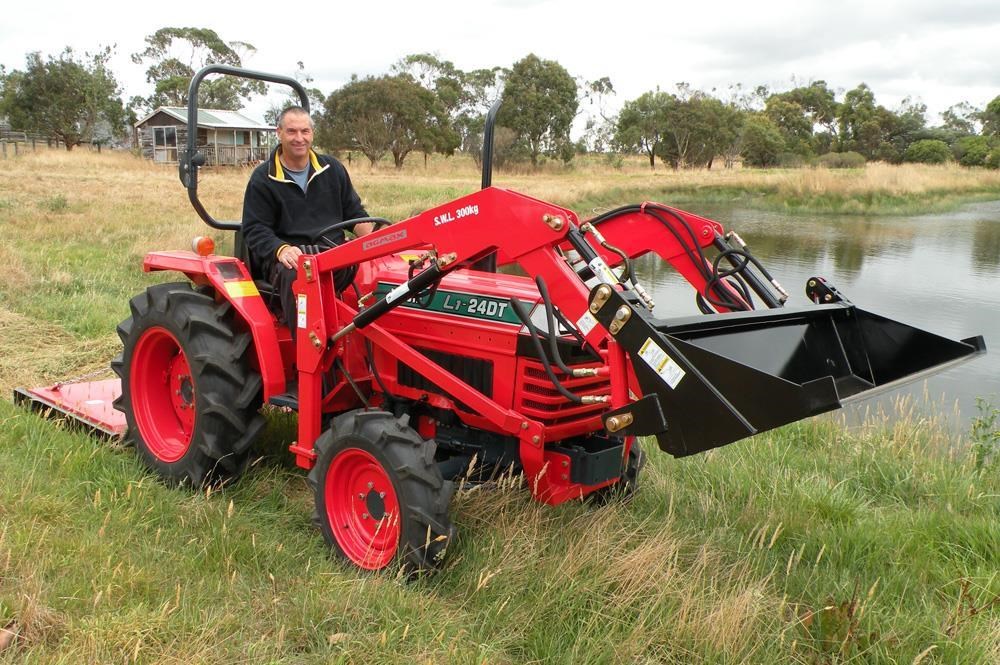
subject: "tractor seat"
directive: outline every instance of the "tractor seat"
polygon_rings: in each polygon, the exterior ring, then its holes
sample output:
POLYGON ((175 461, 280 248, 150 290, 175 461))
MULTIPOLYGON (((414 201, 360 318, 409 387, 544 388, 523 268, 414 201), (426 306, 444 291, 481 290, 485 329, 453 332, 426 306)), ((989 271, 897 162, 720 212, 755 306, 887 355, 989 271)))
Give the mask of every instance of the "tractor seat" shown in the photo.
POLYGON ((245 241, 241 230, 237 230, 235 236, 234 255, 241 260, 248 269, 256 287, 267 305, 274 312, 280 311, 280 303, 276 287, 269 281, 268 276, 262 274, 260 268, 254 262, 250 251, 245 241))

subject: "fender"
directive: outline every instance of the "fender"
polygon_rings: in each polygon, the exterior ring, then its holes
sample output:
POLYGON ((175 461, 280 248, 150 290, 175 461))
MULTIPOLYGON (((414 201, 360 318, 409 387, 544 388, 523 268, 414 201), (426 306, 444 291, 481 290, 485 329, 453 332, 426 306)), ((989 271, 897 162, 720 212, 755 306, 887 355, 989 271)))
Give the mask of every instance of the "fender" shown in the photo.
POLYGON ((285 389, 285 371, 273 318, 243 262, 233 257, 212 255, 202 256, 190 251, 168 251, 148 253, 143 262, 143 272, 166 271, 183 272, 195 285, 211 285, 219 296, 230 302, 251 333, 263 384, 263 399, 265 404, 271 396, 283 393, 285 389))

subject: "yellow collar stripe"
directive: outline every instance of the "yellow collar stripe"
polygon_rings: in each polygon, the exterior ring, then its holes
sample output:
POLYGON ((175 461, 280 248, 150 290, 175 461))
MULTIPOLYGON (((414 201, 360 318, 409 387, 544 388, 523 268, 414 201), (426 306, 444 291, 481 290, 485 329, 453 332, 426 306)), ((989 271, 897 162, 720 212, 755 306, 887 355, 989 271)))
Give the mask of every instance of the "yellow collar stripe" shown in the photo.
MULTIPOLYGON (((281 150, 280 146, 275 153, 274 162, 274 175, 269 177, 275 180, 282 182, 293 182, 286 179, 280 159, 281 150)), ((317 154, 311 149, 309 151, 309 161, 314 171, 309 181, 321 172, 325 171, 329 167, 320 164, 317 154)))

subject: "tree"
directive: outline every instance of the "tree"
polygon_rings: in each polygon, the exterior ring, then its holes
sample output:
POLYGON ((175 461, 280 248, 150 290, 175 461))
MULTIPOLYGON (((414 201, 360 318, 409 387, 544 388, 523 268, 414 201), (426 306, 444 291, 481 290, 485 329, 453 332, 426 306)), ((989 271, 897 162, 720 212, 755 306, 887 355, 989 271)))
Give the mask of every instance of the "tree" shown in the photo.
POLYGON ((699 125, 698 111, 687 98, 689 94, 689 84, 680 82, 677 86, 680 95, 668 95, 664 115, 663 139, 660 144, 657 154, 661 159, 675 169, 686 166, 692 161, 690 157, 698 142, 699 125))
POLYGON ((837 117, 838 105, 835 100, 835 96, 824 80, 817 80, 805 86, 795 88, 781 95, 789 101, 798 104, 805 112, 813 126, 819 125, 827 131, 832 133, 835 128, 837 117))
POLYGON ((436 150, 450 154, 461 144, 461 136, 455 131, 455 122, 461 111, 473 103, 472 95, 466 86, 466 74, 449 61, 443 60, 430 53, 421 53, 408 55, 396 62, 391 69, 393 73, 409 77, 434 95, 437 103, 444 114, 444 120, 432 123, 433 131, 427 134, 421 142, 420 148, 424 155, 425 166, 429 154, 436 150))
POLYGON ((116 134, 122 133, 126 117, 119 86, 107 65, 112 52, 109 46, 95 54, 85 53, 82 59, 78 59, 71 48, 66 48, 57 58, 50 56, 44 61, 38 52, 27 54, 25 71, 14 71, 6 75, 0 100, 0 114, 5 115, 12 126, 53 136, 64 142, 67 150, 95 139, 95 133, 103 122, 116 134))
POLYGON ((911 162, 937 164, 945 163, 951 159, 951 151, 947 143, 939 140, 924 139, 915 142, 908 147, 904 155, 904 161, 911 162))
POLYGON ((838 106, 837 113, 841 151, 857 149, 861 136, 861 128, 864 123, 873 120, 876 112, 874 95, 869 87, 862 82, 854 89, 847 92, 843 102, 838 106))
POLYGON ((711 168, 716 155, 724 153, 737 139, 740 127, 739 113, 736 109, 701 91, 693 91, 685 84, 679 84, 679 96, 669 95, 665 111, 664 137, 656 153, 674 168, 689 167, 702 167, 711 168))
POLYGON ((537 166, 541 154, 557 155, 566 161, 572 157, 572 145, 569 135, 570 129, 578 108, 577 87, 574 78, 556 61, 542 60, 533 54, 529 55, 514 64, 507 78, 503 96, 503 111, 504 125, 514 130, 525 147, 533 166, 537 166))
POLYGON ((466 100, 466 91, 464 85, 464 73, 455 67, 452 62, 440 59, 435 55, 426 53, 408 55, 393 64, 391 68, 392 73, 398 75, 407 75, 420 85, 436 95, 444 110, 450 114, 460 107, 466 100))
MULTIPOLYGON (((165 27, 145 37, 146 49, 132 55, 133 63, 140 64, 149 63, 146 73, 147 82, 154 84, 154 93, 147 98, 134 98, 150 110, 160 106, 187 106, 189 84, 196 71, 209 64, 221 64, 242 67, 243 56, 257 51, 253 45, 240 41, 226 42, 212 29, 165 27)), ((232 110, 239 110, 250 96, 266 92, 265 82, 227 76, 212 80, 205 80, 200 84, 198 105, 202 107, 232 110)))
POLYGON ((745 164, 749 166, 770 167, 777 164, 779 154, 783 151, 785 143, 779 128, 765 114, 756 114, 748 117, 743 127, 742 138, 742 153, 745 164))
POLYGON ((953 157, 963 166, 971 167, 978 166, 984 166, 993 148, 993 142, 989 137, 981 136, 972 135, 959 138, 952 146, 953 157))
POLYGON ((1000 95, 988 103, 985 109, 980 115, 983 129, 982 132, 984 136, 1000 136, 1000 95))
POLYGON ((972 135, 978 133, 978 128, 982 111, 965 101, 952 105, 941 114, 943 122, 942 127, 946 129, 951 130, 960 135, 972 135))
POLYGON ((583 99, 589 108, 585 128, 585 133, 580 143, 589 151, 602 152, 612 144, 615 127, 614 119, 608 115, 606 107, 608 97, 615 95, 614 87, 609 77, 603 77, 593 81, 584 81, 581 86, 583 93, 583 99))
POLYGON ((670 94, 658 91, 649 91, 634 100, 625 102, 617 118, 614 131, 614 142, 625 152, 638 152, 647 155, 651 169, 655 168, 655 158, 665 131, 667 108, 670 102, 670 94))
POLYGON ((765 112, 780 130, 785 139, 787 151, 807 156, 813 154, 826 152, 830 146, 830 137, 834 134, 838 107, 833 94, 824 81, 820 80, 785 92, 772 95, 766 101, 765 112), (815 134, 818 127, 822 129, 822 135, 815 134))
POLYGON ((319 122, 318 141, 330 149, 359 149, 370 161, 373 169, 386 153, 392 153, 396 169, 402 168, 407 155, 415 149, 453 151, 458 144, 457 134, 451 129, 447 115, 435 96, 417 83, 408 74, 360 79, 354 78, 347 85, 328 96, 324 105, 325 110, 319 122))
POLYGON ((807 155, 812 152, 813 123, 803 107, 798 103, 783 95, 774 95, 766 102, 765 114, 778 128, 782 134, 785 142, 785 151, 803 155, 807 155))
MULTIPOLYGON (((304 86, 309 103, 310 112, 315 113, 321 109, 326 99, 325 95, 317 88, 307 86, 314 81, 312 76, 306 72, 303 61, 296 61, 297 68, 293 78, 304 86)), ((293 90, 286 87, 287 93, 287 101, 283 104, 272 104, 264 114, 265 123, 276 125, 279 116, 284 109, 294 105, 300 105, 301 101, 297 93, 293 90)))
POLYGON ((477 162, 481 159, 482 136, 486 112, 499 97, 503 87, 502 82, 509 71, 502 68, 479 69, 468 72, 463 71, 450 62, 430 53, 419 53, 405 56, 391 66, 394 74, 405 74, 434 94, 450 120, 450 129, 456 133, 461 149, 473 155, 477 162))

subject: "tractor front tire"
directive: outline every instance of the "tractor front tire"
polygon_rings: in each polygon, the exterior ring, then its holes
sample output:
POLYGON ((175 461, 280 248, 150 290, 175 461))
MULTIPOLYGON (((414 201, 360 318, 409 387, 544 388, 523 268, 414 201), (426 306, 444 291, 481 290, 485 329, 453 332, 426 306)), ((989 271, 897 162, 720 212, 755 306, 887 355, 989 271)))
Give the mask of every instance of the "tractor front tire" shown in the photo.
POLYGON ((259 411, 262 401, 262 379, 251 364, 253 353, 250 333, 237 329, 236 316, 229 301, 216 302, 210 294, 192 289, 188 282, 154 285, 130 301, 131 316, 117 327, 124 351, 111 364, 121 381, 122 393, 114 406, 125 414, 128 426, 126 439, 134 445, 145 464, 166 482, 200 487, 236 479, 246 467, 252 444, 266 422, 259 411))
POLYGON ((375 410, 356 410, 338 416, 316 442, 317 462, 307 478, 315 494, 315 512, 313 518, 327 542, 337 554, 359 568, 372 571, 383 570, 397 560, 408 575, 439 567, 448 546, 454 538, 455 530, 448 517, 448 507, 454 491, 454 483, 444 480, 435 461, 436 442, 425 440, 409 426, 407 417, 398 418, 387 412, 375 410))

